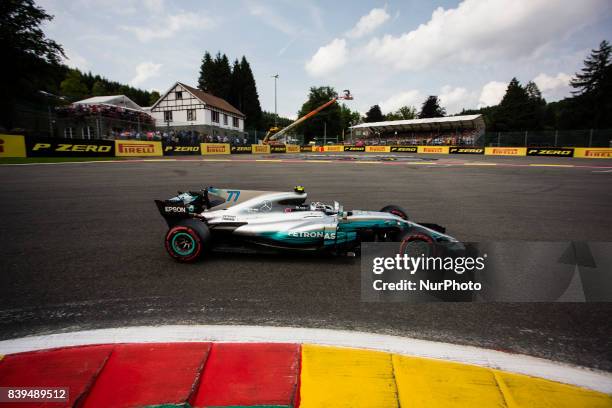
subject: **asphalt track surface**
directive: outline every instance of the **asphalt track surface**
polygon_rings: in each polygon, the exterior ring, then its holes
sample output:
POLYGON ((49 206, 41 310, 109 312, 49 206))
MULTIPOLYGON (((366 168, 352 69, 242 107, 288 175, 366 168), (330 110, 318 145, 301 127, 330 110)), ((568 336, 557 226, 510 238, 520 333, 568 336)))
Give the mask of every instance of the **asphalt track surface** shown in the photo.
POLYGON ((250 324, 351 329, 507 350, 612 371, 612 303, 447 303, 415 304, 361 303, 358 259, 238 255, 219 255, 192 265, 178 264, 166 255, 162 241, 167 228, 152 200, 172 196, 176 190, 196 189, 208 185, 240 189, 286 190, 297 184, 305 185, 311 199, 323 201, 339 200, 346 208, 377 209, 391 203, 403 206, 415 220, 443 224, 451 235, 465 241, 506 240, 557 240, 612 241, 612 165, 611 161, 543 158, 486 158, 412 157, 399 162, 369 163, 373 156, 352 160, 305 161, 302 155, 282 157, 291 162, 277 162, 279 157, 218 157, 169 160, 18 166, 0 166, 0 338, 95 328, 163 324, 250 324))

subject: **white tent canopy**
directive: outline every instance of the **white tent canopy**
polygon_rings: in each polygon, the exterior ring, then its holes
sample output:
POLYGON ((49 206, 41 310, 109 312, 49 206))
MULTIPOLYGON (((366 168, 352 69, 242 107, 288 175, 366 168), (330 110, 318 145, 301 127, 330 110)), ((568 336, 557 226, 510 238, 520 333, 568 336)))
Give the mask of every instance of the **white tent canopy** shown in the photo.
POLYGON ((351 129, 360 130, 367 130, 371 132, 383 133, 393 131, 403 132, 404 131, 433 131, 463 129, 485 129, 485 124, 481 114, 469 115, 455 116, 431 118, 377 122, 363 123, 351 127, 351 129))
POLYGON ((124 95, 112 95, 110 96, 97 96, 85 99, 74 103, 76 105, 107 105, 119 107, 132 110, 143 111, 143 108, 124 95))

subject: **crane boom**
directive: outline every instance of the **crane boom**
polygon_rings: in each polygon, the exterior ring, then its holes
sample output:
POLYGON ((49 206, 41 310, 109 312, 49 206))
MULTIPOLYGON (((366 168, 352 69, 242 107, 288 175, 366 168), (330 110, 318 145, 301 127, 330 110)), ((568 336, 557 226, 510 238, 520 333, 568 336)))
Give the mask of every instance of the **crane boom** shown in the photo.
POLYGON ((331 105, 339 99, 352 100, 353 98, 349 90, 344 90, 344 95, 340 96, 337 96, 298 119, 286 127, 274 134, 269 131, 264 138, 265 139, 261 143, 266 144, 271 140, 275 139, 293 128, 309 118, 315 115, 322 110, 331 105))

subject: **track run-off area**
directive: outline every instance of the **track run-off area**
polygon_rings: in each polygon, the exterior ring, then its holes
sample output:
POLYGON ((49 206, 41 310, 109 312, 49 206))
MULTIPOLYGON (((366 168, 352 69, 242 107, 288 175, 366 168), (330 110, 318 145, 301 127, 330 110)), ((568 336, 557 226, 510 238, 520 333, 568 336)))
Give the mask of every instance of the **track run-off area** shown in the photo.
POLYGON ((162 241, 167 228, 152 201, 172 196, 178 190, 195 190, 205 186, 259 190, 289 190, 295 185, 304 185, 312 201, 339 201, 347 209, 379 209, 388 204, 401 205, 413 220, 443 225, 452 236, 464 241, 611 241, 612 163, 608 160, 549 158, 453 158, 402 156, 391 158, 372 155, 284 156, 153 159, 75 163, 0 165, 0 205, 0 338, 7 339, 31 335, 113 327, 182 324, 262 325, 353 330, 514 352, 607 371, 612 370, 612 305, 604 303, 361 303, 359 259, 237 255, 217 255, 192 265, 177 264, 165 252, 162 241))

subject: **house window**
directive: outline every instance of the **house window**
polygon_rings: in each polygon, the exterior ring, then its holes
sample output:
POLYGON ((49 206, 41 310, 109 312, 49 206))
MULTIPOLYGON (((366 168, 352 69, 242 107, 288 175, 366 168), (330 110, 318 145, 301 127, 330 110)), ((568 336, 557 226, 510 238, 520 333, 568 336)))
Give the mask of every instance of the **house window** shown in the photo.
POLYGON ((219 123, 219 112, 214 111, 210 112, 212 113, 212 122, 219 123))
POLYGON ((233 123, 233 127, 234 127, 238 128, 239 126, 239 119, 234 117, 235 118, 232 118, 233 123))
POLYGON ((182 100, 182 91, 178 91, 174 94, 176 94, 176 99, 178 100, 182 100))
POLYGON ((71 127, 67 127, 65 128, 64 129, 64 137, 67 138, 73 138, 73 128, 71 127))
POLYGON ((187 121, 195 121, 196 119, 196 111, 192 109, 193 110, 187 110, 187 121))
POLYGON ((171 122, 173 120, 172 115, 172 111, 164 111, 164 121, 167 122, 171 122))
POLYGON ((228 115, 225 115, 224 113, 224 119, 223 124, 226 125, 228 124, 228 115))
POLYGON ((83 128, 82 129, 82 138, 85 139, 92 139, 94 136, 94 130, 91 126, 87 126, 83 128))

